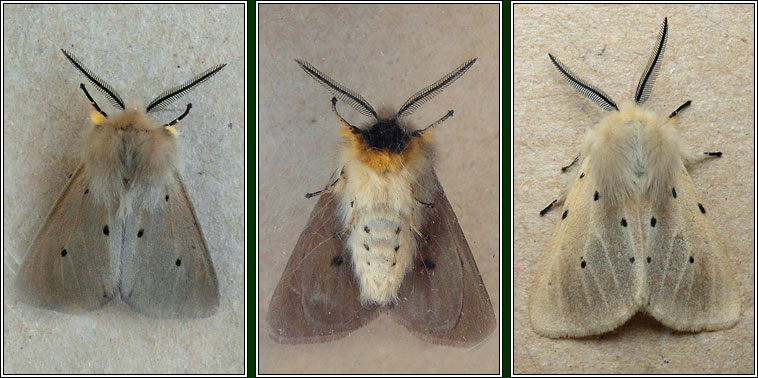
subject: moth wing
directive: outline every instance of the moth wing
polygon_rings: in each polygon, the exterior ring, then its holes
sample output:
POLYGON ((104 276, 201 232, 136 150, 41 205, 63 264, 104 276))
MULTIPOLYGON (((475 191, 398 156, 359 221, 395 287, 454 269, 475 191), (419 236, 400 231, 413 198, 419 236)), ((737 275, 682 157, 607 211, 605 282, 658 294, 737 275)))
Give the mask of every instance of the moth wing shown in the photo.
POLYGON ((338 200, 333 193, 323 193, 314 208, 307 224, 300 236, 279 282, 273 294, 267 316, 267 320, 272 330, 272 337, 278 342, 290 344, 324 342, 344 337, 350 332, 363 326, 380 314, 375 307, 365 308, 359 302, 359 285, 354 277, 350 255, 344 248, 341 240, 332 236, 341 229, 336 207, 338 200))
POLYGON ((414 333, 417 337, 433 343, 460 346, 469 346, 478 343, 491 333, 496 326, 494 311, 471 251, 452 208, 435 174, 432 173, 434 193, 433 202, 434 208, 421 210, 428 211, 427 220, 421 228, 421 232, 429 236, 428 242, 416 236, 417 249, 411 271, 405 276, 398 293, 399 301, 393 310, 394 318, 414 333))
POLYGON ((634 199, 620 206, 611 204, 602 193, 598 193, 595 201, 595 188, 589 158, 585 158, 569 189, 557 228, 539 268, 529 301, 529 312, 532 328, 536 333, 549 337, 580 337, 607 332, 622 324, 638 311, 643 289, 641 275, 641 232, 635 214, 639 212, 634 199))
POLYGON ((118 276, 116 272, 116 265, 111 255, 112 250, 118 250, 121 232, 119 222, 109 222, 106 208, 98 204, 93 194, 89 190, 84 167, 80 165, 64 189, 35 239, 25 260, 18 273, 18 283, 22 301, 35 306, 58 311, 73 313, 88 311, 99 307, 113 298, 116 292, 118 276))
POLYGON ((656 228, 647 223, 645 230, 647 245, 651 262, 647 264, 649 293, 647 312, 667 326, 682 331, 718 330, 732 327, 739 320, 741 303, 739 287, 731 270, 729 260, 705 207, 699 201, 696 189, 687 171, 681 166, 677 185, 672 190, 667 201, 658 208, 651 206, 649 213, 657 219, 656 228))
POLYGON ((181 178, 178 172, 174 172, 174 182, 166 188, 166 196, 160 200, 160 205, 152 208, 144 208, 128 216, 125 225, 124 245, 122 250, 120 291, 122 300, 138 311, 152 317, 165 318, 193 318, 210 316, 216 312, 219 301, 218 282, 210 255, 192 205, 188 198, 181 178))

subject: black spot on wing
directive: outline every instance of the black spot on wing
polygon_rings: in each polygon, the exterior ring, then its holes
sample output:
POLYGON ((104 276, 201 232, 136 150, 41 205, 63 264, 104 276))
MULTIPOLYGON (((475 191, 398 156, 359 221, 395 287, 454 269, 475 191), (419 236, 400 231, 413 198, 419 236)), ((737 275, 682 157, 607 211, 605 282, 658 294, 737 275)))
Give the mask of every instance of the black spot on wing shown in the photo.
POLYGON ((657 222, 656 218, 655 217, 651 217, 650 223, 651 225, 651 227, 655 227, 657 222))
POLYGON ((694 263, 694 258, 695 257, 691 256, 689 258, 689 263, 694 263))
POLYGON ((428 269, 433 270, 436 266, 436 265, 432 260, 428 259, 424 259, 422 262, 423 266, 428 269))
POLYGON ((566 209, 562 215, 562 219, 565 219, 567 216, 569 211, 567 208, 567 211, 566 209))
POLYGON ((66 251, 68 250, 64 249, 61 252, 61 256, 64 257, 66 256, 68 252, 66 251))
POLYGON ((627 222, 625 218, 622 218, 621 220, 621 224, 623 227, 627 227, 627 222))
POLYGON ((584 172, 583 171, 579 177, 581 179, 585 176, 584 172))
POLYGON ((677 198, 677 194, 675 188, 672 187, 672 194, 673 198, 677 198))
POLYGON ((651 259, 652 261, 651 257, 648 256, 647 259, 647 263, 651 263, 651 259))
POLYGON ((594 194, 594 201, 597 201, 599 198, 599 193, 596 191, 594 194))
POLYGON ((137 237, 140 238, 142 237, 144 233, 144 229, 140 229, 137 234, 137 237))
POLYGON ((104 235, 108 236, 109 234, 109 229, 108 225, 105 225, 103 229, 103 231, 104 235))
POLYGON ((331 265, 336 266, 340 266, 344 261, 344 259, 342 255, 341 255, 334 257, 332 260, 331 265))
POLYGON ((706 212, 706 211, 701 203, 698 203, 698 207, 701 212, 701 213, 705 214, 706 212))

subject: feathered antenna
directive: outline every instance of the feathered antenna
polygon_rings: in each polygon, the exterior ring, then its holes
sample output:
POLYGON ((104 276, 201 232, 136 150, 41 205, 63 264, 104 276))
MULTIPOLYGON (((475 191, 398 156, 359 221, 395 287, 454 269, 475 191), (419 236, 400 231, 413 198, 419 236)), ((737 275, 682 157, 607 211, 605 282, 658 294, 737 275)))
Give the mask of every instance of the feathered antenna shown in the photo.
POLYGON ((303 70, 329 90, 335 97, 345 102, 362 114, 368 117, 377 118, 377 114, 373 108, 361 95, 338 83, 325 74, 320 71, 307 62, 296 58, 295 60, 303 70))
POLYGON ((161 109, 178 99, 217 73, 227 65, 225 64, 220 64, 212 67, 181 84, 163 92, 156 98, 149 103, 145 111, 148 113, 161 109))
POLYGON ((645 103, 649 96, 660 69, 667 41, 667 18, 664 18, 664 21, 661 27, 652 53, 649 59, 646 67, 639 81, 634 98, 636 103, 641 104, 645 103))
POLYGON ((123 110, 125 107, 124 102, 114 88, 96 75, 81 63, 81 61, 70 52, 64 49, 60 49, 63 53, 72 64, 79 71, 101 92, 106 96, 113 106, 123 110))
POLYGON ((460 77, 478 60, 474 58, 465 62, 460 66, 431 85, 417 92, 408 99, 399 109, 396 116, 398 118, 410 115, 420 106, 435 96, 460 77))
POLYGON ((604 110, 609 111, 614 110, 618 111, 618 108, 616 104, 606 93, 578 77, 573 73, 551 54, 548 54, 551 60, 558 70, 561 75, 578 91, 583 95, 602 107, 604 110))

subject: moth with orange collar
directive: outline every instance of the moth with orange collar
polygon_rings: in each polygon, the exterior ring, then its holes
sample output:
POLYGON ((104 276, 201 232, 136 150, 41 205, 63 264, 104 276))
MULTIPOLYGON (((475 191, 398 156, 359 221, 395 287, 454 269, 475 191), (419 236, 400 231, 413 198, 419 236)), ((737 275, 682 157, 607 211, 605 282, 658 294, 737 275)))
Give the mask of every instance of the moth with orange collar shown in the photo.
POLYGON ((433 84, 415 93, 395 112, 377 112, 361 95, 341 85, 308 63, 297 59, 301 68, 333 94, 331 105, 339 124, 342 147, 337 168, 327 187, 320 191, 306 194, 306 198, 320 197, 296 245, 272 298, 267 318, 275 340, 284 343, 308 343, 328 341, 343 337, 385 312, 422 339, 435 343, 457 346, 472 346, 486 338, 496 326, 494 311, 465 237, 433 169, 433 149, 429 131, 453 115, 452 109, 437 121, 422 129, 414 129, 405 118, 464 74, 477 60, 472 58, 433 84), (338 114, 336 107, 338 98, 371 120, 362 127, 353 126, 338 114))

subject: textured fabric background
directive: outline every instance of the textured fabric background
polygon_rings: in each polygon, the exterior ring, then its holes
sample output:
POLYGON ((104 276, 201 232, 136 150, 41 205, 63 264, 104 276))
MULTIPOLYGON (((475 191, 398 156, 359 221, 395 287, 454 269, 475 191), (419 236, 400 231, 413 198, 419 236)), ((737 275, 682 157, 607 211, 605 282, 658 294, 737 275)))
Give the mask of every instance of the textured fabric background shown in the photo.
MULTIPOLYGON (((260 319, 259 336, 260 371, 265 373, 304 372, 335 373, 498 372, 499 327, 482 345, 470 350, 434 345, 421 341, 387 317, 382 317, 343 339, 328 343, 295 346, 277 344, 270 339, 265 319, 271 297, 316 200, 303 198, 305 193, 323 188, 335 168, 339 126, 330 109, 331 94, 309 76, 293 60, 303 58, 342 84, 358 92, 377 109, 384 106, 396 109, 416 91, 434 82, 469 58, 478 57, 476 64, 461 78, 409 117, 419 128, 437 120, 449 109, 455 109, 455 115, 433 131, 438 150, 436 171, 470 245, 499 320, 499 299, 498 174, 499 42, 497 5, 281 5, 265 4, 260 6, 259 63, 259 181, 259 232, 260 253, 258 302, 260 319)), ((348 121, 359 124, 366 122, 365 118, 344 104, 338 104, 339 110, 348 121)))
POLYGON ((516 5, 514 13, 514 145, 514 349, 514 372, 519 373, 635 373, 658 374, 685 373, 753 373, 754 325, 754 157, 755 84, 754 79, 754 7, 750 5, 516 5), (638 315, 615 331, 601 337, 555 340, 539 336, 532 331, 528 320, 527 301, 538 262, 544 257, 545 247, 561 215, 558 209, 541 218, 537 212, 558 195, 563 185, 560 169, 577 155, 583 133, 604 115, 601 109, 574 90, 557 72, 548 59, 548 52, 552 53, 577 74, 605 91, 617 101, 631 98, 665 15, 669 21, 669 35, 663 65, 647 106, 666 115, 689 98, 693 105, 681 115, 676 126, 685 141, 700 151, 724 151, 723 158, 703 162, 688 169, 703 201, 719 230, 742 291, 743 315, 735 327, 725 331, 690 334, 673 332, 649 317, 638 315))
MULTIPOLYGON (((3 55, 4 116, 3 121, 3 291, 4 373, 242 373, 244 358, 244 154, 244 21, 242 5, 34 5, 4 4, 3 55), (77 164, 81 141, 80 134, 89 121, 90 106, 78 85, 85 80, 59 51, 63 47, 72 51, 93 71, 116 88, 128 104, 145 104, 164 90, 181 83, 217 63, 229 63, 219 74, 154 117, 160 122, 167 122, 181 114, 187 101, 193 104, 191 112, 179 125, 178 150, 182 176, 207 241, 219 281, 221 300, 218 313, 212 318, 188 321, 151 320, 133 311, 118 299, 99 310, 76 317, 19 304, 10 285, 34 238, 77 164)), ((90 92, 106 112, 114 111, 104 96, 90 87, 90 92)))

